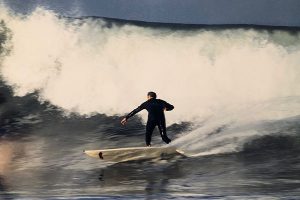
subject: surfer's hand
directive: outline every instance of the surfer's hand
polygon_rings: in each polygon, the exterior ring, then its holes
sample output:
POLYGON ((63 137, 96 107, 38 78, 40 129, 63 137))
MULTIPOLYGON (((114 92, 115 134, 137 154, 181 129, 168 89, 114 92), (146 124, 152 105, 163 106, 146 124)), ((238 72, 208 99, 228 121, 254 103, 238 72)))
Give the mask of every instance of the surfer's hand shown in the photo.
POLYGON ((121 120, 121 124, 124 125, 126 124, 127 120, 128 119, 124 118, 121 120))

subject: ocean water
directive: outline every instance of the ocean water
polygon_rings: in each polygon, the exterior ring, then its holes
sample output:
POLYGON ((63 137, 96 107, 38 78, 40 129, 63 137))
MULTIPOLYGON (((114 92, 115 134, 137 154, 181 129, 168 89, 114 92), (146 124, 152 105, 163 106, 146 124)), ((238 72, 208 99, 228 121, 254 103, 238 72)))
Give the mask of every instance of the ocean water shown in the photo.
MULTIPOLYGON (((18 15, 3 6, 0 9, 0 120, 0 199, 296 199, 300 197, 300 31, 294 28, 240 27, 179 26, 167 24, 150 24, 111 20, 93 17, 77 18, 67 18, 40 7, 25 15, 18 15), (125 127, 120 124, 120 119, 146 99, 146 93, 151 90, 156 91, 159 97, 175 105, 174 111, 166 113, 169 137, 173 139, 172 145, 186 152, 190 156, 186 157, 117 163, 106 163, 83 154, 83 149, 93 149, 138 146, 144 146, 145 123, 147 112, 143 112, 131 119, 125 127)), ((164 146, 156 129, 153 136, 153 146, 164 146)))

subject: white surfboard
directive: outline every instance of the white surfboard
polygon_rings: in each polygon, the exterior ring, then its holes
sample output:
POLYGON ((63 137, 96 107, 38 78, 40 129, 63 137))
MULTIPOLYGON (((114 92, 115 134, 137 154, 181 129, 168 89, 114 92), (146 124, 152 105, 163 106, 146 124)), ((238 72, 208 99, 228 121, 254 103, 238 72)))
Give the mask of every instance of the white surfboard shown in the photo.
POLYGON ((106 149, 100 150, 84 150, 84 153, 92 157, 97 158, 104 161, 113 162, 120 162, 136 160, 143 160, 157 158, 175 155, 184 155, 184 152, 176 149, 175 147, 131 147, 127 148, 106 149))

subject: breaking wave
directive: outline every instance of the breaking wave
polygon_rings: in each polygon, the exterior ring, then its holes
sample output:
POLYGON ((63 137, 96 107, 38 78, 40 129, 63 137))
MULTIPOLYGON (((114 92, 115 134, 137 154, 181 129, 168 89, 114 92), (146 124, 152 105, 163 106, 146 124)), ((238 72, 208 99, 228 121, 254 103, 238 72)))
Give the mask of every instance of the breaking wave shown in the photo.
MULTIPOLYGON (((6 8, 1 8, 0 16, 1 22, 0 35, 1 75, 6 85, 12 88, 14 95, 21 97, 34 93, 42 104, 48 103, 59 108, 67 115, 74 113, 87 118, 99 114, 110 116, 120 116, 130 111, 144 101, 147 92, 151 90, 156 91, 159 97, 175 105, 175 110, 166 114, 169 125, 190 122, 194 125, 192 130, 177 136, 173 144, 196 155, 201 155, 239 151, 249 140, 263 135, 280 134, 290 120, 298 119, 300 112, 300 31, 272 30, 249 28, 225 28, 217 29, 206 27, 191 29, 180 29, 168 27, 139 26, 126 22, 116 23, 98 18, 69 19, 61 17, 52 12, 39 8, 27 16, 12 16, 6 8), (283 126, 273 126, 278 123, 283 126)), ((145 119, 145 111, 141 116, 145 119)))

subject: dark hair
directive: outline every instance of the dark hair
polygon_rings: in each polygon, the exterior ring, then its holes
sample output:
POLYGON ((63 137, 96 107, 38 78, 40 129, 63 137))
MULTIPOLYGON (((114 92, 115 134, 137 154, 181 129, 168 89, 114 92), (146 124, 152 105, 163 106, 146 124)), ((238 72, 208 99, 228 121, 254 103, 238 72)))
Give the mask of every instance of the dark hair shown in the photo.
POLYGON ((147 95, 155 99, 156 99, 157 96, 155 92, 150 91, 150 93, 149 91, 147 95))

